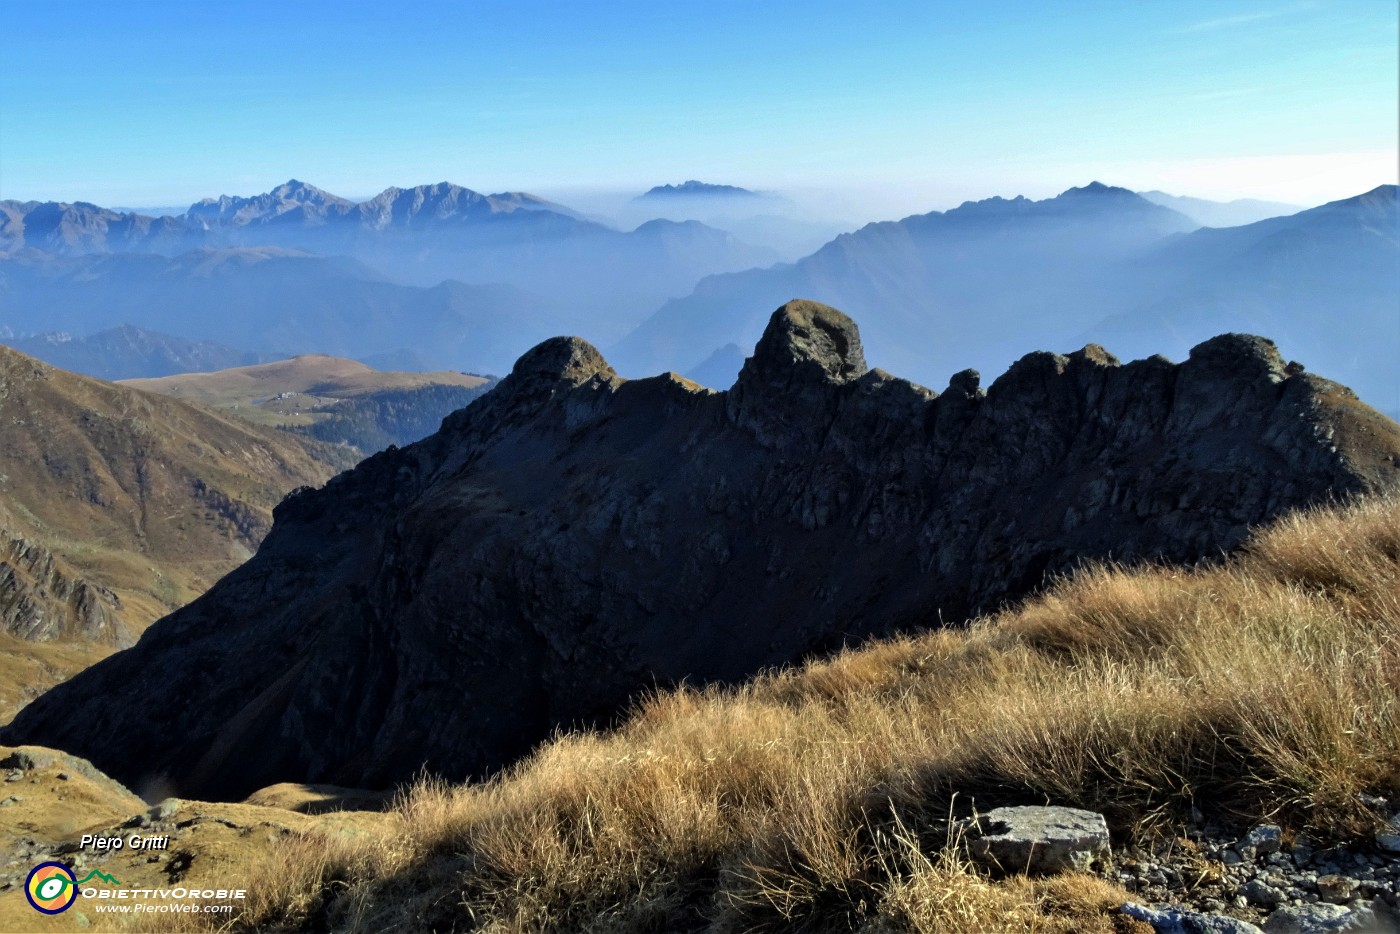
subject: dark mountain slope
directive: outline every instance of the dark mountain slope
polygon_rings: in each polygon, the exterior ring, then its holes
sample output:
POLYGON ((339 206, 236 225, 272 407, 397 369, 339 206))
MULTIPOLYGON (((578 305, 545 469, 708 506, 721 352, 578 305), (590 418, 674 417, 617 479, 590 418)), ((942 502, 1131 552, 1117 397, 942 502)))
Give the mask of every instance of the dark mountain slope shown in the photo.
POLYGON ((982 394, 975 374, 962 373, 943 396, 867 367, 854 323, 834 309, 801 300, 778 310, 732 391, 717 394, 672 376, 622 381, 592 347, 577 339, 553 338, 524 355, 497 389, 445 421, 441 432, 413 446, 373 457, 319 490, 288 498, 259 554, 192 605, 158 623, 139 644, 46 694, 20 714, 0 742, 53 745, 83 756, 131 786, 158 777, 185 795, 234 798, 284 779, 382 786, 429 768, 457 778, 503 766, 561 725, 611 716, 639 690, 680 680, 732 679, 872 634, 957 620, 1024 594, 1089 557, 1195 562, 1239 543, 1249 525, 1328 497, 1400 487, 1400 427, 1359 404, 1345 388, 1307 374, 1290 375, 1268 340, 1231 334, 1200 345, 1180 366, 1158 357, 1122 366, 1097 346, 1066 357, 1030 353, 982 394))

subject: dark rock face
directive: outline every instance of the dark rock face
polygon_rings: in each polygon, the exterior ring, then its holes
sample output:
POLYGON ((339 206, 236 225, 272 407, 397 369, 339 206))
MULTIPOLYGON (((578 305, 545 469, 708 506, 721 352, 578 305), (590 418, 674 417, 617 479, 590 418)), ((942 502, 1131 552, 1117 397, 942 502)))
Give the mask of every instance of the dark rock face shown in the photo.
POLYGON ((132 787, 158 777, 185 796, 232 797, 287 779, 374 787, 410 777, 424 766, 455 778, 492 770, 525 753, 557 726, 607 719, 640 690, 681 680, 733 679, 867 636, 962 619, 1023 595, 1087 558, 1199 561, 1238 544, 1250 526, 1292 508, 1338 496, 1400 488, 1400 426, 1372 412, 1340 385, 1286 367, 1269 341, 1230 334, 1201 345, 1179 366, 1159 357, 1122 365, 1100 348, 1027 355, 983 393, 977 373, 960 373, 943 396, 865 365, 855 324, 828 307, 798 300, 779 309, 732 391, 716 394, 672 375, 626 382, 584 341, 556 337, 526 354, 496 390, 448 418, 434 437, 372 458, 324 487, 288 497, 258 555, 194 603, 151 627, 136 647, 104 661, 32 703, 0 736, 0 742, 51 745, 85 757, 132 787))

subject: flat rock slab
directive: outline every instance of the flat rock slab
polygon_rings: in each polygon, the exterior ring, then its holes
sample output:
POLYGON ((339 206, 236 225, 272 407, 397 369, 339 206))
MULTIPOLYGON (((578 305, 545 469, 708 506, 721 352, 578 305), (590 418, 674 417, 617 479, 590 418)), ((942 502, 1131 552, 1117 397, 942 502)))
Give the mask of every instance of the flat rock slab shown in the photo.
POLYGON ((1228 916, 1195 912, 1173 907, 1158 910, 1130 902, 1122 906, 1121 911, 1128 916, 1149 923, 1156 934, 1266 934, 1254 925, 1228 916))
POLYGON ((1270 915, 1263 925, 1264 934, 1389 934, 1400 930, 1396 920, 1383 910, 1377 911, 1375 905, 1350 907, 1323 903, 1281 908, 1270 915))
POLYGON ((964 835, 969 852, 978 861, 1003 871, 1039 874, 1073 871, 1089 872, 1110 862, 1111 854, 1108 829, 1103 815, 1086 810, 1048 806, 1021 806, 999 808, 960 822, 957 827, 964 835))

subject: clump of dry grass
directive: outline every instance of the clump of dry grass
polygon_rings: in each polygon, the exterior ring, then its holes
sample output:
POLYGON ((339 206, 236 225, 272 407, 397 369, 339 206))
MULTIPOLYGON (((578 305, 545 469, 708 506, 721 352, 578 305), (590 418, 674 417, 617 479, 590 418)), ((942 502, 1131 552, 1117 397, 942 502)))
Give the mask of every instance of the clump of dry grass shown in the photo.
POLYGON ((249 888, 260 893, 237 920, 242 926, 374 930, 408 927, 490 931, 773 931, 1112 930, 1123 893, 1091 877, 991 880, 968 865, 948 838, 949 816, 972 806, 1048 801, 1104 811, 1119 837, 1170 825, 1191 806, 1249 821, 1270 815, 1317 836, 1337 838, 1368 831, 1375 819, 1358 802, 1359 793, 1400 793, 1400 502, 1377 500, 1290 517, 1258 535, 1241 555, 1223 565, 1199 570, 1101 568, 1084 571, 1024 606, 960 629, 889 640, 728 689, 685 689, 648 697, 615 732, 561 736, 492 782, 465 787, 425 780, 401 796, 394 833, 374 844, 303 839, 282 849, 249 888))

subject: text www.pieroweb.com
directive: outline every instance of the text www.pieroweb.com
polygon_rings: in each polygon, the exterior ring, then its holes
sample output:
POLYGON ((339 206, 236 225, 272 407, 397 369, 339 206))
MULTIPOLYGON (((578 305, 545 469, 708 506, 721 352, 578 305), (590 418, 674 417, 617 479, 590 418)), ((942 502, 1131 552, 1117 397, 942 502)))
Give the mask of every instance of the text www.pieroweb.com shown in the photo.
POLYGON ((104 913, 204 913, 210 914, 231 913, 233 908, 232 904, 145 903, 114 903, 108 902, 95 904, 92 908, 95 912, 104 913))

